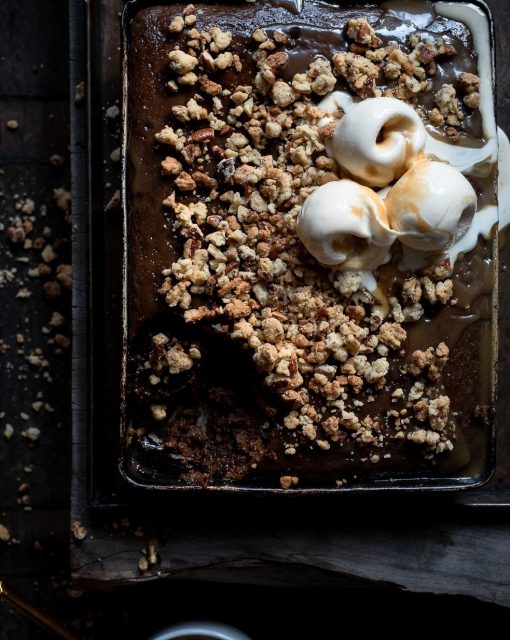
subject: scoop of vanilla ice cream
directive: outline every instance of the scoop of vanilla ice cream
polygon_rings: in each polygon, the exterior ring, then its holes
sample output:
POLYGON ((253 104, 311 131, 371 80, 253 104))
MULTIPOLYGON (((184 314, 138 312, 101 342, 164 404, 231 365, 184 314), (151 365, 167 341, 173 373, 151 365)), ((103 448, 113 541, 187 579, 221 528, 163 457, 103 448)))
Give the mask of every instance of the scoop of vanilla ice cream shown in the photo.
POLYGON ((353 108, 356 104, 354 97, 350 94, 344 91, 333 91, 322 99, 317 106, 322 111, 329 112, 333 112, 340 108, 345 113, 353 108))
POLYGON ((331 141, 327 146, 328 153, 333 156, 340 166, 354 178, 371 187, 384 187, 402 175, 416 159, 419 153, 424 149, 427 138, 426 130, 419 116, 411 106, 395 98, 381 97, 366 99, 356 104, 346 112, 336 127, 331 141))
POLYGON ((410 170, 402 176, 389 192, 385 200, 388 217, 391 228, 397 231, 400 242, 412 248, 424 251, 440 251, 445 249, 455 240, 459 239, 469 228, 477 207, 477 196, 471 184, 456 168, 444 163, 424 159, 416 162, 410 170))
POLYGON ((345 179, 327 183, 316 189, 305 201, 297 219, 297 235, 311 254, 321 263, 328 266, 337 265, 342 270, 362 271, 375 269, 386 261, 390 247, 394 241, 396 235, 389 227, 384 203, 374 191, 350 180, 345 179))

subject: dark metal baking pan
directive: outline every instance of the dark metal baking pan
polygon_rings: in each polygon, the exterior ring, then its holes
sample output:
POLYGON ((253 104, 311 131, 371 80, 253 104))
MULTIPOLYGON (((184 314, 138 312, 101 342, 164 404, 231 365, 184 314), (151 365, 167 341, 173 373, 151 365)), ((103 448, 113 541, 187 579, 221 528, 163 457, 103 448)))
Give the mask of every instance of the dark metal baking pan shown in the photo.
MULTIPOLYGON (((119 447, 119 374, 122 351, 121 334, 121 305, 115 291, 120 291, 122 278, 119 261, 108 248, 122 238, 122 217, 120 208, 105 209, 115 191, 120 188, 120 172, 112 173, 112 164, 104 161, 119 144, 112 136, 111 124, 103 118, 103 106, 114 104, 121 94, 121 31, 119 17, 124 5, 123 0, 91 0, 85 5, 73 0, 74 15, 83 15, 83 32, 73 20, 74 45, 71 52, 71 91, 82 80, 86 79, 89 99, 82 107, 71 106, 71 149, 73 184, 73 360, 72 365, 73 387, 72 421, 73 437, 73 501, 79 514, 85 502, 95 509, 103 510, 137 504, 138 500, 118 472, 119 447), (81 50, 86 51, 86 59, 81 58, 81 50)), ((510 360, 510 287, 501 286, 499 293, 500 374, 497 404, 497 441, 496 470, 491 480, 479 489, 444 494, 447 504, 487 509, 510 508, 510 395, 507 388, 506 365, 510 360)), ((500 249, 500 268, 510 263, 510 242, 500 249)), ((393 496, 374 493, 378 503, 393 496)), ((142 501, 147 502, 147 492, 142 489, 142 501)), ((440 497, 436 492, 432 497, 435 505, 440 497)), ((503 283, 509 276, 505 270, 502 274, 503 283)), ((167 491, 152 494, 168 496, 167 491)), ((500 104, 500 118, 505 116, 500 104)), ((188 500, 192 496, 187 493, 182 496, 188 500)), ((420 505, 426 497, 421 493, 420 505)), ((241 493, 244 505, 247 496, 241 493)))
MULTIPOLYGON (((121 427, 121 474, 131 486, 153 492, 187 492, 202 489, 197 485, 185 484, 166 474, 165 465, 159 462, 155 447, 125 446, 127 431, 126 408, 126 386, 128 343, 129 282, 128 277, 129 199, 129 178, 127 158, 129 139, 129 111, 128 106, 130 86, 129 81, 129 24, 136 12, 145 7, 166 4, 161 2, 149 2, 145 0, 132 0, 127 4, 123 14, 123 90, 122 199, 124 212, 122 233, 123 245, 115 248, 122 253, 122 315, 121 322, 122 336, 121 405, 119 420, 121 427)), ((314 485, 295 488, 292 493, 326 494, 331 493, 366 493, 376 491, 442 491, 473 488, 481 485, 489 479, 494 466, 494 422, 490 423, 483 443, 482 464, 473 469, 467 468, 455 473, 445 474, 408 475, 396 473, 379 478, 375 473, 367 480, 339 487, 327 486, 319 481, 314 485)), ((277 493, 281 492, 262 480, 248 483, 213 483, 207 485, 207 491, 217 492, 266 493, 277 493)), ((492 356, 492 365, 490 369, 490 396, 493 405, 495 384, 495 367, 497 348, 496 315, 497 284, 492 293, 493 311, 490 326, 484 327, 490 334, 487 346, 492 356)), ((494 50, 492 18, 484 2, 477 2, 485 13, 490 24, 492 40, 490 44, 494 70, 494 50)), ((494 241, 492 257, 497 257, 497 247, 494 241)))

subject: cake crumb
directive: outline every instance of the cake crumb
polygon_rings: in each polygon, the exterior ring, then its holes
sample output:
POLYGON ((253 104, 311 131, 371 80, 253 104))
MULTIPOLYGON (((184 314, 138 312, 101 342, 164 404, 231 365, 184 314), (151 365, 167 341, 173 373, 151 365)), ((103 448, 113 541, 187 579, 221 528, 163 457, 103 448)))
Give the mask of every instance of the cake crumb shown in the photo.
POLYGON ((0 523, 0 541, 6 543, 7 543, 11 541, 11 534, 8 528, 4 525, 0 523))
POLYGON ((86 528, 78 521, 73 521, 71 525, 71 531, 75 539, 79 541, 83 541, 87 537, 88 533, 86 528))
POLYGON ((280 484, 282 489, 287 490, 291 488, 293 486, 297 485, 299 481, 298 477, 294 476, 287 475, 285 476, 281 476, 280 479, 280 484))
POLYGON ((75 87, 74 100, 75 104, 79 104, 85 101, 85 82, 81 80, 75 87))
POLYGON ((5 440, 9 441, 12 437, 14 434, 14 429, 11 423, 6 423, 4 428, 3 435, 5 439, 5 440))

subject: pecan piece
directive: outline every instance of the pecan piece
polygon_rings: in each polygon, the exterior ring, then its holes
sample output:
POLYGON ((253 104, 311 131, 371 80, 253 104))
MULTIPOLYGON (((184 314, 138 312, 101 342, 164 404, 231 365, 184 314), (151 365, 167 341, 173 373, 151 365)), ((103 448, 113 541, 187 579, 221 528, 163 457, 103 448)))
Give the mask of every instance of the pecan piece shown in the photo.
POLYGON ((211 150, 214 155, 218 158, 223 159, 225 158, 226 153, 224 148, 217 145, 214 145, 211 150))
POLYGON ((449 44, 443 44, 438 48, 437 53, 437 57, 446 58, 452 58, 458 55, 458 53, 456 49, 453 45, 449 44))
POLYGON ((195 131, 191 134, 191 138, 192 142, 199 142, 197 143, 206 142, 212 140, 215 136, 214 130, 210 127, 206 127, 195 131))
POLYGON ((220 136, 230 136, 235 131, 233 127, 227 124, 223 126, 219 133, 220 136))
POLYGON ((426 65, 431 63, 435 58, 437 54, 437 50, 433 45, 421 43, 417 49, 417 55, 419 59, 422 63, 426 65))
POLYGON ((210 73, 216 72, 216 65, 214 60, 210 53, 204 52, 200 55, 199 61, 203 68, 210 73))
POLYGON ((202 155, 202 152, 200 148, 197 144, 188 144, 182 149, 182 154, 187 164, 192 164, 194 160, 202 155))
POLYGON ((217 184, 217 180, 207 174, 203 172, 197 171, 192 174, 192 177, 196 184, 209 190, 216 188, 217 184))
POLYGON ((211 80, 206 76, 202 76, 199 78, 202 91, 209 95, 216 96, 220 94, 222 90, 222 86, 219 84, 211 80))

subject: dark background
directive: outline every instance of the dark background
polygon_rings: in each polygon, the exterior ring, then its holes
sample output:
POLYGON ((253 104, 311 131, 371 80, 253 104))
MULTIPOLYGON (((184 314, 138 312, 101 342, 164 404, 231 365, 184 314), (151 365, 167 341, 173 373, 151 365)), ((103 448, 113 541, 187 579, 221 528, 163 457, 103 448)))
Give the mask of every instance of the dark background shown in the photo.
MULTIPOLYGON (((68 13, 66 0, 0 0, 0 523, 10 530, 10 543, 0 542, 0 577, 88 638, 140 638, 174 620, 203 617, 233 622, 255 638, 318 638, 335 637, 345 632, 345 626, 358 625, 361 632, 383 631, 405 615, 420 621, 423 631, 453 628, 458 632, 469 629, 474 621, 509 622, 507 610, 466 598, 403 593, 389 587, 375 587, 358 581, 346 588, 301 588, 292 589, 163 581, 104 593, 81 593, 68 582, 68 552, 70 465, 70 350, 66 340, 70 335, 70 291, 63 286, 58 298, 48 299, 48 283, 58 283, 57 266, 70 263, 70 216, 54 201, 53 188, 70 188, 69 142, 69 96, 75 93, 68 85, 68 13), (33 229, 26 234, 38 248, 8 244, 6 231, 28 197, 35 202, 33 229), (27 272, 42 263, 40 237, 57 255, 41 277, 31 277, 27 272), (30 426, 41 430, 35 443, 21 434, 30 426), (62 326, 52 327, 49 321, 56 310, 66 319, 62 326), (57 167, 49 160, 53 153, 62 156, 65 162, 57 167), (15 431, 8 441, 2 435, 8 422, 15 431), (18 120, 18 130, 7 129, 7 120, 18 120), (37 410, 31 404, 40 401, 51 406, 37 410), (26 288, 30 297, 15 297, 26 288)), ((499 68, 498 107, 499 124, 510 130, 510 107, 506 45, 510 22, 507 0, 490 0, 496 20, 499 68)), ((4 604, 0 602, 0 640, 40 639, 49 637, 4 604)), ((508 521, 508 516, 500 513, 497 519, 508 521)))

